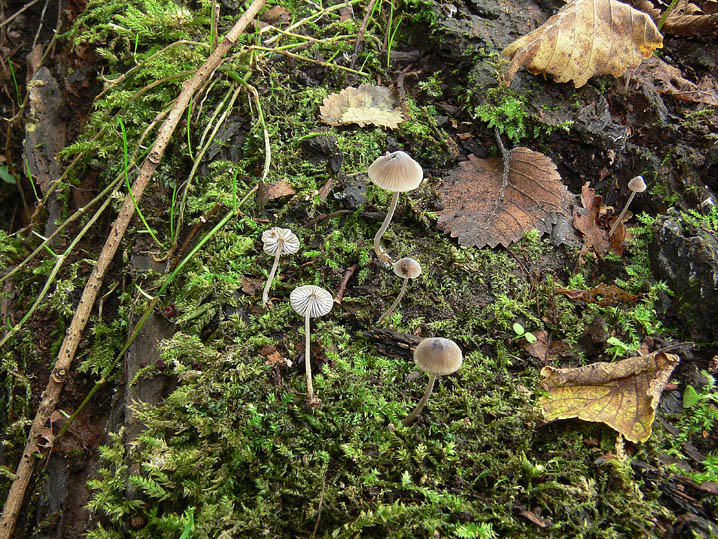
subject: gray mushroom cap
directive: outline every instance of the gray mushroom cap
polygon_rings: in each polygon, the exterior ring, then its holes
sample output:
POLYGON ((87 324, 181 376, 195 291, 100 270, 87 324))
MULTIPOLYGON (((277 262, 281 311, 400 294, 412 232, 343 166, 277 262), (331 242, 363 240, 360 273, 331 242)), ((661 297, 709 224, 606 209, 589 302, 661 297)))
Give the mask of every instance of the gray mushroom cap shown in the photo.
POLYGON ((385 155, 378 158, 371 164, 368 170, 368 174, 371 181, 380 188, 394 192, 404 192, 416 189, 420 184, 423 178, 423 170, 421 166, 406 153, 402 151, 396 151, 391 153, 387 152, 385 155))
POLYGON ((414 351, 414 360, 416 364, 422 371, 439 376, 444 376, 452 373, 458 370, 461 366, 463 362, 463 355, 461 350, 455 342, 449 339, 437 337, 435 338, 428 338, 421 341, 414 351))
POLYGON ((264 251, 272 255, 276 254, 278 249, 281 249, 281 254, 291 254, 295 253, 299 250, 300 244, 298 237, 288 228, 273 227, 263 232, 262 237, 264 251))
POLYGON ((414 259, 409 257, 405 257, 400 259, 393 264, 393 272, 399 277, 404 278, 415 279, 421 274, 422 270, 420 263, 414 259))
POLYGON ((628 186, 631 191, 641 193, 639 192, 643 192, 648 188, 642 176, 639 175, 633 178, 628 182, 628 186))
POLYGON ((290 303, 292 307, 299 315, 304 316, 308 313, 310 318, 320 317, 325 315, 331 311, 333 304, 333 299, 331 294, 326 290, 320 287, 312 285, 305 285, 295 288, 290 295, 290 303))

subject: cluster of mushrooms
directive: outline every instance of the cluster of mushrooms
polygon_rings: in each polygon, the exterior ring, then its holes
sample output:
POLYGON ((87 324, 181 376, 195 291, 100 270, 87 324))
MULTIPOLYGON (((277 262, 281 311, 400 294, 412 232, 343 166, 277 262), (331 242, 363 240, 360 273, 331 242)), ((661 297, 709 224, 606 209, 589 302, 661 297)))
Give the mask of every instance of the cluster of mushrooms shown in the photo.
MULTIPOLYGON (((404 151, 396 151, 377 158, 368 169, 369 179, 379 187, 394 193, 386 216, 374 239, 374 249, 381 263, 388 268, 392 268, 395 274, 404 280, 399 293, 393 304, 377 319, 377 325, 394 311, 406 291, 408 280, 417 278, 421 273, 421 265, 415 259, 407 257, 394 261, 381 246, 381 238, 388 228, 397 205, 399 193, 416 189, 423 179, 423 168, 404 151)), ((414 353, 414 361, 421 370, 429 374, 429 380, 424 394, 415 409, 401 422, 407 426, 414 421, 428 400, 437 377, 451 374, 461 367, 463 360, 462 351, 453 340, 442 338, 428 338, 421 341, 414 353)), ((322 402, 314 395, 310 361, 310 319, 326 315, 332 310, 333 296, 325 289, 311 284, 295 288, 290 295, 290 303, 293 309, 305 319, 305 369, 308 392, 307 404, 310 409, 316 408, 322 402)), ((269 292, 282 254, 292 254, 298 251, 301 242, 289 229, 274 227, 262 233, 264 251, 273 256, 274 260, 262 297, 264 306, 269 302, 269 292)))

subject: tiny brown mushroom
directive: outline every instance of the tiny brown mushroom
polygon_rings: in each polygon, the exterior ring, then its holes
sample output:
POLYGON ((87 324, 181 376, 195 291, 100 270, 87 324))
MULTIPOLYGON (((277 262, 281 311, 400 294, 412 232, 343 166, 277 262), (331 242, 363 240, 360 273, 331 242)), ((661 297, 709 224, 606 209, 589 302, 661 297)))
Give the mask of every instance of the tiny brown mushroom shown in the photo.
POLYGON ((313 388, 311 367, 310 360, 310 319, 316 317, 324 316, 331 311, 333 304, 333 299, 331 294, 326 290, 320 287, 312 285, 305 285, 294 289, 290 295, 290 303, 292 307, 300 316, 304 316, 305 320, 305 370, 308 392, 307 399, 307 403, 310 408, 316 408, 321 402, 314 394, 313 388))
POLYGON ((391 153, 387 152, 384 156, 377 158, 369 167, 368 174, 371 181, 380 188, 394 192, 388 212, 382 225, 374 238, 374 248, 379 259, 388 265, 394 263, 381 246, 380 240, 387 229, 395 211, 397 205, 399 193, 414 190, 419 186, 423 178, 423 168, 404 151, 396 151, 391 153))
POLYGON ((646 190, 647 186, 642 176, 639 175, 633 178, 628 182, 628 186, 631 191, 629 198, 624 207, 610 229, 608 236, 610 238, 613 234, 625 215, 636 193, 643 192, 646 190))
POLYGON ((421 341, 414 351, 414 361, 419 368, 430 375, 429 381, 424 394, 416 407, 402 422, 404 426, 411 424, 419 414, 427 402, 432 391, 437 376, 443 376, 451 374, 459 369, 463 362, 463 354, 458 345, 452 339, 438 338, 428 338, 421 341))
POLYGON ((262 233, 263 250, 269 254, 275 257, 267 282, 263 291, 262 300, 264 306, 269 302, 269 294, 270 288, 278 267, 279 259, 282 254, 292 254, 297 252, 300 246, 299 238, 289 229, 277 227, 273 227, 262 233))
POLYGON ((408 280, 417 278, 421 273, 422 269, 420 263, 414 259, 409 257, 406 257, 399 260, 393 264, 393 270, 396 275, 404 280, 399 293, 396 299, 383 315, 378 319, 377 324, 381 323, 383 319, 390 315, 399 303, 404 294, 407 287, 408 280))

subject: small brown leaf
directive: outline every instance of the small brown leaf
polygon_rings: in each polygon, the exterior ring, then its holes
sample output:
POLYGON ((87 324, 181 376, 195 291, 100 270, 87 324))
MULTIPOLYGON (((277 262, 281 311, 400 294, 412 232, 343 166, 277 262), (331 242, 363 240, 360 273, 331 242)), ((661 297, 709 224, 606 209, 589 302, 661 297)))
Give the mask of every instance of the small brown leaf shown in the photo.
POLYGON ((524 349, 533 357, 544 363, 548 363, 557 356, 565 352, 570 348, 567 342, 563 341, 553 341, 547 330, 540 330, 533 333, 536 338, 536 342, 530 342, 524 339, 521 344, 524 349))
POLYGON ((577 418, 587 421, 602 422, 616 430, 632 442, 645 441, 650 437, 656 409, 663 389, 680 360, 677 355, 656 352, 646 356, 634 357, 613 363, 600 362, 576 368, 559 369, 548 366, 540 370, 544 379, 543 386, 549 392, 539 400, 547 420, 577 418))
POLYGON ((321 119, 327 124, 337 126, 355 122, 362 127, 367 124, 394 129, 404 120, 401 110, 398 108, 399 102, 389 88, 367 84, 362 84, 357 88, 349 87, 336 94, 331 94, 323 100, 323 104, 320 108, 321 119))
POLYGON ((552 160, 543 154, 518 146, 509 152, 509 170, 507 186, 503 186, 503 161, 499 159, 481 159, 472 155, 449 173, 439 192, 443 209, 439 213, 438 225, 453 237, 457 237, 461 245, 482 247, 488 245, 493 248, 499 243, 505 247, 521 238, 525 231, 535 228, 542 233, 549 233, 563 199, 568 193, 552 160))
POLYGON ((573 81, 577 88, 583 86, 594 75, 611 74, 618 78, 628 69, 638 66, 643 58, 648 58, 656 48, 662 47, 662 37, 656 26, 648 15, 616 0, 573 0, 566 4, 540 27, 510 44, 501 54, 512 60, 505 80, 509 83, 519 68, 525 65, 530 72, 543 72, 553 75, 556 82, 573 81))
POLYGON ((250 296, 254 296, 262 289, 263 285, 259 280, 243 277, 241 280, 241 288, 244 293, 250 296))
POLYGON ((638 297, 627 292, 614 285, 609 285, 601 283, 590 290, 570 289, 560 288, 556 290, 557 293, 565 295, 571 299, 578 300, 588 303, 594 303, 603 306, 612 306, 621 303, 635 303, 638 299, 638 297))
POLYGON ((265 186, 264 199, 265 202, 280 198, 282 197, 294 195, 296 192, 292 187, 283 180, 279 180, 279 181, 273 184, 269 184, 265 186))

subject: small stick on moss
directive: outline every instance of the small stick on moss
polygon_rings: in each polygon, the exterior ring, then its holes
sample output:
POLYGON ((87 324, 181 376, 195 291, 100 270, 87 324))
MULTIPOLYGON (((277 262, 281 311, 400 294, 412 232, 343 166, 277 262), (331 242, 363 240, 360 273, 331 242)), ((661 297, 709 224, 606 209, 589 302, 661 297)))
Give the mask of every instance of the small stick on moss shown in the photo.
MULTIPOLYGON (((23 502, 24 496, 31 479, 37 459, 38 448, 37 441, 42 430, 55 408, 99 290, 124 234, 134 213, 134 205, 131 197, 127 196, 94 268, 88 280, 67 332, 32 424, 15 477, 8 494, 0 521, 0 539, 11 539, 23 502)), ((193 77, 185 82, 172 110, 160 128, 154 145, 144 162, 141 170, 133 186, 135 199, 139 200, 160 162, 175 129, 182 117, 192 95, 213 72, 226 54, 266 2, 266 0, 254 0, 246 12, 242 15, 208 59, 197 71, 193 77)))
POLYGON ((349 267, 345 272, 342 280, 333 301, 337 304, 341 304, 342 299, 344 294, 349 280, 358 268, 356 264, 349 267))
POLYGON ((362 39, 365 32, 368 21, 372 13, 373 13, 376 0, 371 0, 370 4, 367 6, 365 15, 363 19, 358 33, 357 34, 355 42, 355 47, 350 64, 350 68, 354 69, 358 55, 361 44, 362 39))

